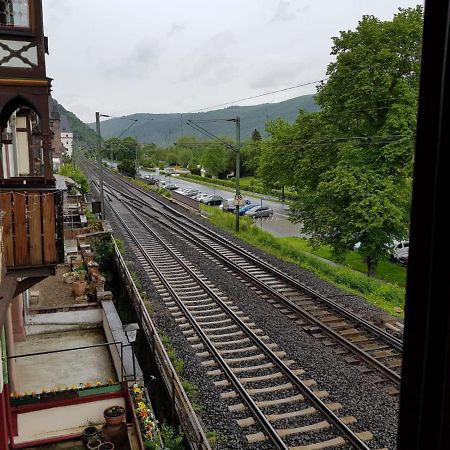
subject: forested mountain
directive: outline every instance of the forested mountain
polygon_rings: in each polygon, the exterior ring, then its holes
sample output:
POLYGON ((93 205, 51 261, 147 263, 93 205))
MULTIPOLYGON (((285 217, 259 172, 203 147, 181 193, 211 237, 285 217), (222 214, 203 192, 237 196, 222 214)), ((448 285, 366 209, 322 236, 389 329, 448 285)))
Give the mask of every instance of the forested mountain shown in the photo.
MULTIPOLYGON (((319 109, 312 95, 305 95, 278 103, 269 103, 252 106, 231 106, 227 108, 208 112, 179 114, 180 113, 162 114, 155 114, 139 113, 125 116, 129 119, 136 119, 137 123, 121 118, 116 118, 102 121, 101 129, 103 138, 133 136, 139 143, 153 143, 163 146, 168 146, 172 144, 183 135, 195 136, 201 138, 206 137, 187 125, 188 120, 199 121, 234 118, 237 116, 241 116, 241 135, 242 141, 250 137, 255 128, 265 137, 265 123, 269 120, 280 117, 289 122, 293 122, 301 109, 308 111, 315 111, 319 109)), ((234 123, 221 120, 217 122, 200 123, 200 125, 212 133, 219 136, 228 136, 235 138, 235 128, 234 123)), ((95 130, 95 124, 90 124, 91 128, 95 130)))
POLYGON ((96 135, 95 131, 83 122, 73 113, 67 110, 53 98, 51 98, 52 103, 53 101, 53 106, 61 115, 65 115, 68 120, 75 139, 77 140, 79 145, 95 148, 96 144, 96 135))

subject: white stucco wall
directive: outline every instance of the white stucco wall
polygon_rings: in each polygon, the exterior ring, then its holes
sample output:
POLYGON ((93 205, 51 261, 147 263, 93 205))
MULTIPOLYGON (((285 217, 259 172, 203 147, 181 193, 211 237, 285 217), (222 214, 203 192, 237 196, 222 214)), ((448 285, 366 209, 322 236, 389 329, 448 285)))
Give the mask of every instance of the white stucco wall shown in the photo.
POLYGON ((63 133, 65 132, 61 133, 61 141, 62 145, 66 148, 68 156, 72 156, 73 150, 73 133, 63 133))

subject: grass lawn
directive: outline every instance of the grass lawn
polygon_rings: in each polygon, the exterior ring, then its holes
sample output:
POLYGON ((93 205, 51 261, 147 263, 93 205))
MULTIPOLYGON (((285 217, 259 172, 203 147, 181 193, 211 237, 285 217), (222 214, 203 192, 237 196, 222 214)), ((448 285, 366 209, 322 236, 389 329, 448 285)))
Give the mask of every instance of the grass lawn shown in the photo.
MULTIPOLYGON (((376 278, 405 287, 406 285, 406 267, 387 261, 381 261, 378 265, 376 273, 376 278)), ((294 237, 287 237, 285 238, 279 238, 280 241, 293 248, 305 252, 307 252, 326 259, 337 262, 339 262, 333 258, 330 248, 325 246, 314 250, 306 239, 294 237)), ((346 255, 343 265, 350 267, 352 269, 365 274, 367 273, 367 266, 358 252, 352 251, 346 255)))

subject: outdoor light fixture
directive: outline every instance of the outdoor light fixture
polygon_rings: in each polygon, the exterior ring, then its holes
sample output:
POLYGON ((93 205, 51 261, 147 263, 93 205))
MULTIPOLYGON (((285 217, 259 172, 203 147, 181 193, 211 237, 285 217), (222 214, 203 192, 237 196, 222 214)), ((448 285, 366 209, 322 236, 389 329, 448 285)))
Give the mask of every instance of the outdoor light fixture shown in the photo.
POLYGON ((131 347, 132 355, 133 378, 135 381, 136 379, 135 355, 134 350, 134 343, 136 340, 137 333, 140 328, 138 324, 136 323, 132 323, 124 325, 123 326, 123 330, 131 347))

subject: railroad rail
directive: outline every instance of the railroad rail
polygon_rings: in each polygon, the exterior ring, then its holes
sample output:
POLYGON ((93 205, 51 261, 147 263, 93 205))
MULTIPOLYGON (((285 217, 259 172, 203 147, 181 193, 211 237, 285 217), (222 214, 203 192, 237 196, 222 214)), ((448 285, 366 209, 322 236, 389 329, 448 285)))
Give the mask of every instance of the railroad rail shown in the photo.
POLYGON ((158 207, 144 200, 148 193, 119 178, 121 187, 108 185, 108 189, 112 196, 115 191, 136 207, 139 213, 182 236, 196 247, 212 256, 222 264, 230 268, 238 278, 253 286, 258 294, 286 314, 307 332, 322 341, 324 345, 336 347, 335 352, 343 356, 348 363, 356 365, 361 372, 371 372, 375 370, 379 375, 376 381, 386 384, 385 390, 396 396, 401 379, 400 374, 402 341, 390 333, 385 331, 303 284, 244 249, 231 243, 218 234, 194 221, 157 199, 150 198, 158 207), (136 199, 136 192, 141 196, 136 199), (149 213, 142 208, 149 208, 149 213))
POLYGON ((111 209, 126 232, 130 242, 136 250, 143 267, 160 291, 168 307, 199 357, 204 358, 203 365, 210 369, 207 374, 216 379, 215 386, 226 389, 222 394, 223 399, 231 401, 238 397, 241 402, 230 405, 229 410, 237 412, 248 411, 248 416, 238 421, 240 426, 250 430, 246 436, 249 443, 269 440, 274 448, 296 450, 322 449, 347 445, 359 450, 370 450, 365 441, 372 439, 372 435, 369 431, 355 432, 349 426, 357 421, 353 416, 340 417, 336 413, 343 405, 323 401, 329 393, 314 388, 316 381, 301 377, 305 373, 294 361, 286 359, 286 354, 276 350, 277 345, 267 336, 210 282, 183 260, 182 256, 152 230, 131 206, 127 204, 128 200, 118 198, 120 205, 111 205, 111 209), (277 414, 268 414, 266 410, 276 407, 277 414), (281 428, 277 423, 289 423, 281 428), (309 425, 304 425, 305 418, 309 419, 309 425))

